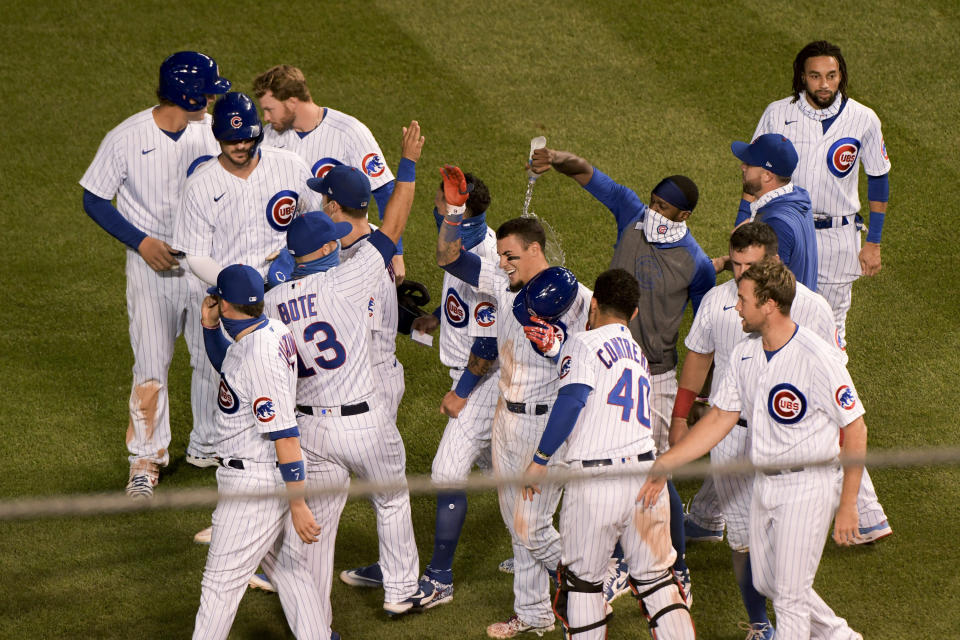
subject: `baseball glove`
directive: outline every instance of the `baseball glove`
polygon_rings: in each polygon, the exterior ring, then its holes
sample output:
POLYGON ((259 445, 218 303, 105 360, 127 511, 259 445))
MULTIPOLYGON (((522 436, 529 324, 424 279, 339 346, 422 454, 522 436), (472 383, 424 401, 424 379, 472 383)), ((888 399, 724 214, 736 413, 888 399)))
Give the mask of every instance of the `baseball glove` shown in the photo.
POLYGON ((430 295, 425 286, 417 281, 405 280, 397 288, 398 312, 398 332, 410 335, 413 320, 420 316, 429 315, 422 307, 430 303, 430 295))

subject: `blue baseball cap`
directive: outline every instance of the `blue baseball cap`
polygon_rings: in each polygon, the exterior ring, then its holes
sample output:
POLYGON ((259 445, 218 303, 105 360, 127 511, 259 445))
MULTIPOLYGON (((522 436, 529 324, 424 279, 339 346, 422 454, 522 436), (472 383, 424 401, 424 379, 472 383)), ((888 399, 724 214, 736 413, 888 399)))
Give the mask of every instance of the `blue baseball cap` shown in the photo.
POLYGON ((731 152, 746 165, 757 166, 770 171, 779 176, 788 177, 792 175, 798 163, 798 154, 792 142, 780 134, 769 133, 760 136, 750 144, 740 141, 736 141, 731 144, 731 152))
POLYGON ((311 178, 306 182, 311 189, 324 195, 342 206, 354 209, 363 209, 367 207, 371 196, 371 186, 369 180, 365 174, 357 168, 344 165, 337 165, 332 168, 321 178, 311 178))
POLYGON ((287 228, 287 247, 289 252, 295 256, 301 257, 312 253, 331 241, 337 240, 349 234, 352 230, 352 225, 348 222, 335 223, 327 214, 321 211, 306 212, 292 221, 287 228))
POLYGON ((264 300, 264 280, 260 273, 249 265, 235 264, 222 269, 218 275, 217 285, 207 289, 208 294, 215 295, 233 304, 253 304, 264 300))

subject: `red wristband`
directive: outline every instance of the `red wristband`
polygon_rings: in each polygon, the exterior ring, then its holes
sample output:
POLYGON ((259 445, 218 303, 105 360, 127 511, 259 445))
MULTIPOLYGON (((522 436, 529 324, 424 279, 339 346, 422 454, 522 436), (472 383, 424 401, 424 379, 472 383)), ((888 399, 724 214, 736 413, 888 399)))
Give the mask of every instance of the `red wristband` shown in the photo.
POLYGON ((697 395, 695 391, 684 388, 679 388, 676 396, 672 414, 672 417, 687 419, 697 395))

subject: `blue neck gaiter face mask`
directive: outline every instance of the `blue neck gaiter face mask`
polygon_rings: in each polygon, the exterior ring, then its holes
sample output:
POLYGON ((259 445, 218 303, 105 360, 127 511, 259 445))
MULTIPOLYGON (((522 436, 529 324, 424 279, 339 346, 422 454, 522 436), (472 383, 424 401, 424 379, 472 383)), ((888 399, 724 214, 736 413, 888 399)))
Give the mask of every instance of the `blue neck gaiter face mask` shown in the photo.
POLYGON ((327 255, 309 262, 297 264, 293 272, 293 279, 301 278, 310 274, 323 272, 340 264, 340 256, 341 244, 338 239, 336 249, 327 255))
POLYGON ((237 320, 224 317, 221 317, 221 322, 224 328, 231 337, 232 339, 236 340, 237 335, 249 327, 266 321, 266 316, 262 313, 259 317, 241 320, 237 320))

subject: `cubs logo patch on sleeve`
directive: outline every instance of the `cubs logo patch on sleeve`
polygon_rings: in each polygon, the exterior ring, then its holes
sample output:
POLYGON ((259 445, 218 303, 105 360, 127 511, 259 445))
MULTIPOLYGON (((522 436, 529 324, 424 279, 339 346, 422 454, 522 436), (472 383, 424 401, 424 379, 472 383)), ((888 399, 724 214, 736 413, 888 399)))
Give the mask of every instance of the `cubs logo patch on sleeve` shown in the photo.
POLYGON ((386 168, 386 165, 378 153, 370 153, 365 155, 362 161, 362 169, 367 176, 371 178, 376 178, 383 174, 386 168))
POLYGON ((849 411, 856 407, 857 403, 856 397, 852 388, 847 385, 843 385, 835 391, 835 399, 838 405, 842 408, 849 411))
POLYGON ((253 405, 253 410, 258 421, 262 423, 268 423, 276 417, 276 413, 273 400, 267 397, 261 397, 256 399, 253 405))
POLYGON ((559 369, 559 378, 563 378, 567 376, 570 372, 572 368, 572 357, 568 355, 563 357, 560 364, 559 369))
POLYGON ((807 401, 804 395, 794 386, 788 383, 781 383, 771 389, 768 398, 768 411, 771 417, 780 424, 791 425, 800 421, 805 415, 807 408, 807 401))
POLYGON ((493 325, 496 319, 496 308, 491 302, 485 301, 477 304, 474 311, 475 321, 480 327, 487 328, 493 325))
POLYGON ((289 190, 283 190, 274 195, 268 202, 266 209, 266 215, 268 224, 275 230, 279 232, 285 232, 290 223, 295 217, 299 196, 296 192, 289 190))

